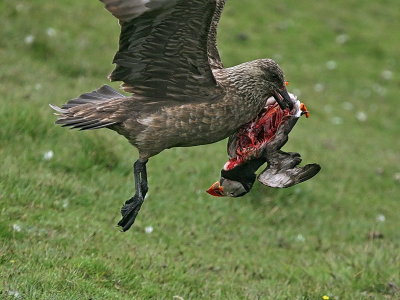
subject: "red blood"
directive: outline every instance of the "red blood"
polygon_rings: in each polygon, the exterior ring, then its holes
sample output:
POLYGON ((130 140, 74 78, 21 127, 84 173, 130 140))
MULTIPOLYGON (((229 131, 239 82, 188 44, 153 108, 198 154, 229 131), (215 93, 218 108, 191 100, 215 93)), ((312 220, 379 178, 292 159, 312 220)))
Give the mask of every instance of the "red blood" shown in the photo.
POLYGON ((227 162, 224 168, 225 170, 229 170, 244 162, 258 157, 262 151, 260 151, 264 145, 273 139, 280 125, 287 119, 286 117, 290 115, 290 110, 288 109, 282 110, 277 103, 275 103, 264 108, 256 118, 238 129, 236 133, 236 156, 227 162))

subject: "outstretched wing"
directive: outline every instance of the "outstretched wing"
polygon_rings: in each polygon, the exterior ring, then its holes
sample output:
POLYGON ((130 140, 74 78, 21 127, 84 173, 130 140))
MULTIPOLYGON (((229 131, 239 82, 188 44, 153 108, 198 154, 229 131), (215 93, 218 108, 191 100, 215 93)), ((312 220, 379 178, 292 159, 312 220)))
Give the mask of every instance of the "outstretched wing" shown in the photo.
POLYGON ((135 97, 142 98, 151 101, 180 101, 185 102, 215 98, 222 95, 223 91, 217 84, 212 72, 212 68, 222 68, 222 66, 216 46, 216 29, 224 4, 225 0, 105 0, 101 0, 112 14, 120 20, 121 29, 119 49, 114 58, 116 68, 110 75, 111 81, 123 81, 122 87, 126 91, 134 93, 135 97))

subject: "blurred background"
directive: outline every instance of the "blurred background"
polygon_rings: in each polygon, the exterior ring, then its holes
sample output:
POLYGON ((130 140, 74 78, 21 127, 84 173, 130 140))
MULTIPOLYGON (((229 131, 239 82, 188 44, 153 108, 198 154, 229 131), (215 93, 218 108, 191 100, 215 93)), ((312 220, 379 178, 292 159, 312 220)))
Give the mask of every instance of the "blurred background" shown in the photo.
POLYGON ((148 163, 150 192, 133 228, 128 233, 119 233, 115 226, 120 218, 119 208, 133 193, 132 165, 138 154, 124 138, 110 131, 77 132, 54 126, 55 119, 48 103, 60 105, 82 93, 91 91, 106 83, 118 42, 119 28, 116 20, 96 1, 63 0, 53 1, 1 0, 0 8, 0 298, 47 299, 323 299, 400 299, 400 140, 399 132, 400 60, 399 49, 400 11, 396 0, 282 1, 228 0, 219 28, 218 44, 225 66, 231 66, 254 59, 268 57, 275 59, 285 71, 291 92, 297 94, 310 110, 312 118, 299 120, 283 150, 301 152, 304 163, 318 162, 323 170, 312 180, 288 189, 276 190, 257 184, 247 196, 236 199, 210 197, 205 191, 219 176, 219 171, 227 159, 225 140, 212 145, 166 150, 148 163))

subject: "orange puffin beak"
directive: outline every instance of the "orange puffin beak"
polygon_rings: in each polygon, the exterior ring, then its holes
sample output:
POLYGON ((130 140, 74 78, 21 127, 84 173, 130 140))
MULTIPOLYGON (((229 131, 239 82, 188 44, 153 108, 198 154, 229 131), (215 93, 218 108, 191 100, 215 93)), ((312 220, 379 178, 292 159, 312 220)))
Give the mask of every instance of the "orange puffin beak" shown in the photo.
POLYGON ((302 112, 303 115, 304 113, 307 119, 310 115, 309 111, 307 109, 306 105, 304 103, 300 103, 300 109, 302 112))
POLYGON ((213 196, 221 197, 225 195, 223 193, 224 191, 223 186, 221 186, 219 181, 218 181, 214 183, 206 192, 213 196))

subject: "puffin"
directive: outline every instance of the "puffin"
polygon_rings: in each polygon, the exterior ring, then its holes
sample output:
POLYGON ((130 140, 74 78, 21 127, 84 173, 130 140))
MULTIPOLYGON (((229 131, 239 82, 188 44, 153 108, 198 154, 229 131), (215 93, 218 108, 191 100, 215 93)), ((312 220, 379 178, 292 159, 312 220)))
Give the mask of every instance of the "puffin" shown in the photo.
POLYGON ((125 137, 138 151, 139 156, 133 165, 135 194, 121 207, 122 219, 117 223, 122 231, 127 231, 134 223, 148 191, 148 186, 146 165, 149 159, 166 149, 177 147, 187 147, 213 143, 229 137, 243 125, 254 119, 263 110, 267 99, 273 96, 281 109, 292 109, 293 105, 284 83, 284 74, 280 66, 272 59, 264 58, 251 61, 227 68, 223 66, 216 44, 217 28, 224 5, 226 0, 100 0, 108 11, 118 20, 121 28, 118 49, 112 62, 117 66, 108 77, 112 81, 120 81, 122 90, 130 95, 126 95, 106 85, 70 100, 60 107, 50 104, 57 117, 56 124, 81 130, 90 130, 108 128, 125 137))
POLYGON ((304 115, 308 118, 310 114, 305 104, 299 101, 295 95, 289 93, 292 103, 292 108, 281 109, 275 98, 271 97, 266 101, 265 108, 253 120, 239 128, 228 140, 227 150, 229 158, 228 162, 222 167, 220 179, 212 185, 207 191, 210 195, 220 197, 240 197, 250 192, 256 179, 264 185, 275 188, 287 188, 310 179, 316 175, 321 169, 320 165, 315 163, 309 164, 302 167, 298 167, 302 160, 301 155, 296 152, 285 152, 280 149, 287 143, 289 134, 297 122, 300 116, 304 115), (257 176, 256 171, 267 162, 267 167, 257 176))

